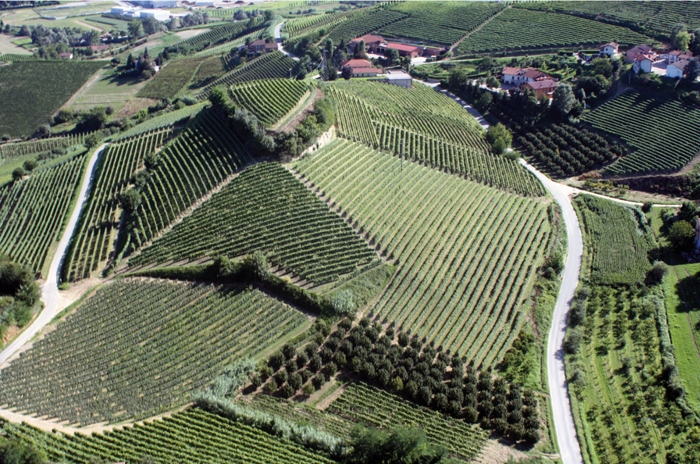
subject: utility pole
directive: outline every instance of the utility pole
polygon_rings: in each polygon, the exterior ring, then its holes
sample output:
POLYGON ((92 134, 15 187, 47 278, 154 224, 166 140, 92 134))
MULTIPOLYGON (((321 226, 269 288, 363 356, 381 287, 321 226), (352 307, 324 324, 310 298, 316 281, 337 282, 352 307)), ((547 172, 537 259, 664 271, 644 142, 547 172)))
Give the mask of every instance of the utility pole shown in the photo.
POLYGON ((403 169, 404 147, 404 139, 401 139, 400 143, 401 149, 401 156, 400 154, 401 162, 401 173, 403 169))

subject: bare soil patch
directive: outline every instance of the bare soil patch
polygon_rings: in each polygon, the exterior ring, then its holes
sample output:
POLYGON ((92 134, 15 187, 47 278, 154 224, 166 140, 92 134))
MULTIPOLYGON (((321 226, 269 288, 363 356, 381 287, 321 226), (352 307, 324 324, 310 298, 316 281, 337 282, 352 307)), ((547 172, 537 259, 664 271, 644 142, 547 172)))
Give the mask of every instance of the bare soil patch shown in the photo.
MULTIPOLYGON (((315 103, 319 100, 324 96, 320 89, 316 88, 315 90, 315 94, 311 100, 308 103, 305 108, 301 111, 285 125, 277 130, 280 132, 289 133, 294 131, 301 123, 315 108, 315 103)), ((294 111, 295 109, 291 110, 294 111)))
POLYGON ((211 29, 205 28, 201 28, 203 29, 195 29, 178 32, 175 34, 179 37, 184 40, 201 34, 209 31, 211 29))
POLYGON ((115 119, 129 118, 133 116, 138 113, 141 109, 145 109, 160 102, 156 99, 135 97, 125 103, 123 107, 119 110, 115 116, 115 119))
POLYGON ((77 20, 73 20, 75 23, 80 25, 88 29, 95 30, 100 31, 98 32, 103 32, 103 30, 95 26, 93 26, 87 23, 77 20))
POLYGON ((476 460, 477 463, 482 464, 502 464, 508 461, 511 457, 517 461, 527 459, 527 455, 511 446, 507 446, 493 439, 488 439, 482 449, 481 454, 476 460))

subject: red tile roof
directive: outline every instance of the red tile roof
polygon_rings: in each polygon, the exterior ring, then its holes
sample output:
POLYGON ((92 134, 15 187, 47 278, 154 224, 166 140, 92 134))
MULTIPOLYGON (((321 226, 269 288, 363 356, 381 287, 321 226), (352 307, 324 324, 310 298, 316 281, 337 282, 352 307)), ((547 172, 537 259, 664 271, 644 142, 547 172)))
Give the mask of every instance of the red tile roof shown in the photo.
POLYGON ((420 47, 407 45, 396 43, 388 43, 386 48, 395 49, 402 51, 410 52, 414 52, 415 51, 419 52, 422 50, 420 47))
POLYGON ((361 67, 371 67, 372 63, 370 61, 362 59, 351 59, 342 63, 343 66, 348 66, 352 68, 361 67))
POLYGON ((262 39, 258 39, 250 44, 251 47, 254 46, 264 45, 265 43, 266 42, 262 39))
POLYGON ((382 42, 385 40, 383 37, 369 34, 356 38, 353 39, 349 42, 354 43, 354 42, 358 43, 363 40, 366 42, 364 43, 382 42))
POLYGON ((364 74, 371 73, 376 74, 380 72, 381 71, 377 68, 373 67, 356 67, 358 68, 353 68, 353 73, 356 74, 364 74))
POLYGON ((611 42, 600 46, 599 49, 603 49, 604 48, 607 46, 611 46, 615 48, 618 48, 619 46, 619 44, 615 42, 611 42))
POLYGON ((525 83, 524 85, 534 90, 541 89, 553 88, 558 86, 558 82, 551 79, 547 79, 543 80, 525 83))

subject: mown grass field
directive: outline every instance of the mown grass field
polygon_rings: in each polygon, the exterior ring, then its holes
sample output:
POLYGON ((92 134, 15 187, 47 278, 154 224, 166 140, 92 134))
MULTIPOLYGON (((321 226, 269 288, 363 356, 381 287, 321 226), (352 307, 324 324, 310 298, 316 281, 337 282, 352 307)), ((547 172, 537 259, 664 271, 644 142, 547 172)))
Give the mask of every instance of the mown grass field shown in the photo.
POLYGON ((65 62, 35 61, 33 62, 20 62, 0 67, 0 99, 3 103, 0 113, 0 134, 8 134, 12 136, 26 136, 32 134, 40 125, 48 122, 48 118, 62 105, 100 68, 104 66, 105 62, 65 62))

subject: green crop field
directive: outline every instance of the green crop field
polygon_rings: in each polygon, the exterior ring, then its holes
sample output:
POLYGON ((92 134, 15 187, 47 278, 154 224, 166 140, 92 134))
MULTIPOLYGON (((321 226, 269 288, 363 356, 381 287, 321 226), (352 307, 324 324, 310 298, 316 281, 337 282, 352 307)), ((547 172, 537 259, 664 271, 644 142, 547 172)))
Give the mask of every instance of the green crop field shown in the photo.
POLYGON ((327 14, 294 18, 286 21, 283 27, 282 31, 287 33, 290 38, 302 35, 319 28, 325 28, 330 29, 355 14, 356 12, 351 11, 344 13, 327 14))
POLYGON ((519 330, 522 316, 520 306, 531 290, 534 269, 539 265, 549 233, 546 209, 540 202, 511 195, 460 178, 374 151, 361 144, 338 141, 297 163, 295 168, 317 188, 347 214, 352 223, 371 236, 375 244, 398 262, 397 273, 373 310, 375 316, 429 340, 480 365, 489 365, 500 360, 519 330))
POLYGON ((666 100, 650 97, 634 91, 629 91, 584 116, 583 120, 590 123, 597 129, 618 136, 635 151, 608 168, 607 171, 614 175, 635 174, 658 171, 677 171, 684 167, 700 150, 700 109, 690 106, 686 106, 675 100, 666 100), (638 127, 645 127, 644 131, 637 130, 638 127))
POLYGON ((338 275, 352 272, 356 267, 367 263, 376 255, 337 214, 333 212, 288 171, 277 164, 255 164, 247 169, 194 213, 130 261, 130 265, 141 265, 156 262, 186 259, 192 260, 205 256, 225 255, 235 257, 258 250, 265 251, 271 263, 304 278, 319 283, 337 279, 338 275))
POLYGON ((83 425, 106 421, 117 422, 132 418, 147 417, 176 408, 189 402, 191 392, 202 387, 226 365, 239 358, 253 356, 279 343, 285 336, 301 326, 310 325, 310 319, 303 314, 256 290, 246 290, 202 284, 171 283, 167 281, 124 280, 104 285, 61 324, 0 373, 3 388, 0 394, 0 404, 83 425))
POLYGON ((380 29, 380 34, 385 37, 409 38, 447 46, 452 45, 492 16, 503 9, 503 5, 492 3, 468 2, 446 2, 440 3, 430 2, 406 2, 387 7, 391 10, 407 14, 409 17, 393 23, 380 29))
POLYGON ((531 50, 539 48, 566 47, 589 44, 596 45, 614 40, 620 44, 635 45, 646 42, 648 38, 643 35, 622 27, 568 15, 512 8, 505 11, 462 42, 455 51, 456 55, 486 52, 498 52, 508 50, 531 50))
POLYGON ((25 142, 9 143, 0 145, 0 158, 5 159, 19 157, 36 154, 49 151, 55 148, 66 148, 82 144, 84 139, 87 134, 80 134, 61 136, 39 139, 25 142))
POLYGON ((371 146, 392 151, 394 154, 454 173, 462 174, 473 180, 505 189, 523 195, 543 195, 544 191, 540 183, 530 173, 517 163, 492 153, 482 134, 482 129, 470 115, 453 100, 425 86, 419 85, 411 89, 377 83, 339 83, 328 87, 329 94, 336 100, 338 109, 338 126, 340 135, 351 140, 363 142, 371 146))
POLYGON ((119 207, 119 197, 128 187, 131 175, 142 165, 144 157, 163 145, 172 134, 171 128, 167 128, 147 132, 108 146, 102 153, 100 161, 86 205, 81 214, 73 239, 63 263, 62 278, 66 281, 73 281, 90 277, 108 258, 120 224, 121 211, 119 207))
POLYGON ((203 113, 198 116, 196 123, 189 126, 170 144, 160 154, 161 160, 143 189, 143 200, 135 215, 134 221, 137 229, 133 231, 133 238, 138 246, 153 238, 189 207, 227 177, 243 166, 249 156, 242 143, 228 127, 215 116, 209 113, 203 113))
POLYGON ((235 84, 230 88, 231 100, 238 105, 247 109, 257 116, 260 121, 267 127, 271 127, 294 108, 306 92, 310 92, 308 85, 300 81, 284 79, 269 79, 260 81, 254 81, 247 83, 235 84))
POLYGON ((176 46, 188 45, 198 50, 227 41, 233 40, 242 35, 250 32, 256 28, 262 26, 262 17, 254 18, 253 23, 251 28, 247 28, 248 21, 241 21, 214 26, 208 31, 189 38, 176 43, 176 46))
POLYGON ((34 61, 30 62, 19 62, 0 67, 0 100, 2 104, 0 111, 0 134, 8 134, 12 136, 26 136, 34 132, 40 125, 48 122, 48 118, 62 105, 105 63, 99 61, 85 62, 34 61))
POLYGON ((137 93, 137 97, 146 98, 166 99, 171 98, 178 94, 191 80, 197 72, 205 57, 185 57, 185 58, 173 60, 168 63, 137 93))
POLYGON ((658 247, 645 216, 640 210, 584 194, 577 197, 574 203, 581 218, 581 222, 588 246, 591 250, 589 257, 591 266, 590 279, 595 284, 632 284, 643 282, 650 268, 649 253, 658 247))
POLYGON ((0 54, 0 62, 17 62, 38 61, 43 61, 30 54, 0 54))
POLYGON ((119 134, 115 141, 121 141, 130 137, 148 132, 153 130, 186 123, 189 119, 193 118, 207 106, 207 102, 201 102, 178 110, 177 109, 149 119, 142 123, 137 125, 126 131, 119 134))
POLYGON ((151 463, 170 464, 176 462, 205 462, 215 464, 330 464, 335 462, 254 427, 244 425, 198 409, 189 409, 166 418, 90 436, 79 434, 74 436, 44 432, 25 424, 7 427, 9 435, 36 444, 51 460, 75 464, 89 464, 98 459, 115 462, 139 463, 146 457, 151 463))
POLYGON ((206 86, 201 92, 201 96, 206 97, 211 88, 221 85, 228 86, 244 82, 256 80, 288 78, 290 74, 290 70, 295 66, 295 61, 291 58, 286 56, 280 52, 276 51, 257 58, 230 72, 206 86))
POLYGON ((69 211, 69 206, 85 162, 85 156, 77 156, 55 166, 35 171, 28 177, 8 185, 0 190, 0 252, 15 261, 29 266, 41 275, 51 258, 50 253, 53 246, 58 243, 65 219, 69 211))
POLYGON ((342 39, 347 43, 352 39, 382 28, 396 21, 406 18, 405 14, 376 7, 371 8, 365 8, 358 10, 352 14, 347 16, 347 19, 341 22, 328 33, 328 38, 332 39, 334 43, 339 43, 342 39))

